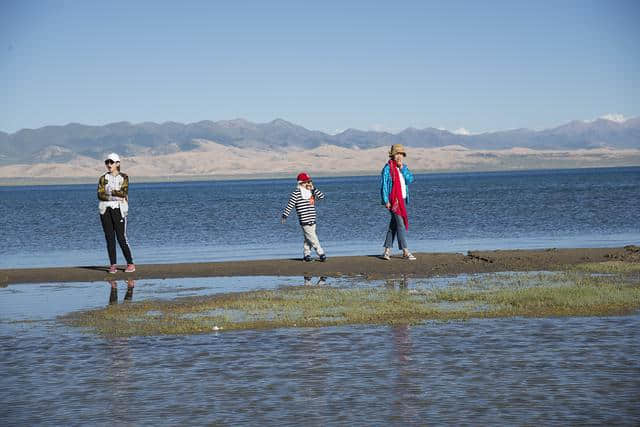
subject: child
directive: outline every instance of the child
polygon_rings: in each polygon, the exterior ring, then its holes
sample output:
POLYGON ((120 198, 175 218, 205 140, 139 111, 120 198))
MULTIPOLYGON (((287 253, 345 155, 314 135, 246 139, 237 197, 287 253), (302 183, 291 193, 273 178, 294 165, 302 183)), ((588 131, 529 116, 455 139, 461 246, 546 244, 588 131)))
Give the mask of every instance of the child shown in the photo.
POLYGON ((316 199, 324 199, 324 194, 314 187, 310 176, 306 173, 300 173, 297 177, 297 187, 291 194, 287 205, 283 213, 281 222, 284 224, 294 206, 295 206, 299 221, 302 228, 304 236, 303 251, 303 259, 306 263, 312 261, 311 254, 311 248, 315 249, 321 262, 326 261, 326 256, 321 246, 316 233, 316 214, 315 203, 316 199))

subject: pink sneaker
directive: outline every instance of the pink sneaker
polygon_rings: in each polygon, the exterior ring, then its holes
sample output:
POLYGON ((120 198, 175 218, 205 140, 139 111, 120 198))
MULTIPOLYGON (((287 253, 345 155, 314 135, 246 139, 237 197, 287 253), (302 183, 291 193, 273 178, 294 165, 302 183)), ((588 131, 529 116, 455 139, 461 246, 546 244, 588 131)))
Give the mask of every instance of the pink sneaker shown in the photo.
POLYGON ((135 266, 134 264, 128 264, 126 269, 124 271, 127 273, 131 273, 136 271, 135 266))
POLYGON ((113 274, 117 273, 118 269, 117 271, 117 267, 114 263, 114 265, 111 265, 108 271, 108 273, 113 274))

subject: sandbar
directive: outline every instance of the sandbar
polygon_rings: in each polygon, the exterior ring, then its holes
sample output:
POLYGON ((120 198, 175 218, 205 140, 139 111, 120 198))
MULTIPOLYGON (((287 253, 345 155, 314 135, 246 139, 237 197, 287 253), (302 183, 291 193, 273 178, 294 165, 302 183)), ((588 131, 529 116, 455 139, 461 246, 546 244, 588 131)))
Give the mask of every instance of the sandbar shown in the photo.
POLYGON ((553 271, 577 264, 612 261, 640 263, 640 247, 633 245, 614 248, 578 248, 560 249, 469 251, 465 254, 461 253, 414 253, 417 259, 413 261, 404 260, 399 256, 392 257, 390 261, 383 260, 376 255, 331 257, 325 262, 304 262, 299 259, 281 259, 164 264, 137 264, 135 273, 125 273, 121 270, 115 274, 107 274, 107 266, 86 266, 43 268, 0 269, 0 286, 25 283, 78 282, 133 279, 159 279, 197 277, 242 276, 324 276, 328 277, 351 276, 363 276, 371 279, 403 276, 424 277, 509 271, 553 271))

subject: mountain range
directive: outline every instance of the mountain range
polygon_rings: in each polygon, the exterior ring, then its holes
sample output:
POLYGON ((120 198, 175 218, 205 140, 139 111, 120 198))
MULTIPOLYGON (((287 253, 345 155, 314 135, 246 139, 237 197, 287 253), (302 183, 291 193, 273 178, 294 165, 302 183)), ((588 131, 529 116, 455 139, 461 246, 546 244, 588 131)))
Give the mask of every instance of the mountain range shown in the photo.
POLYGON ((243 119, 219 121, 203 121, 187 124, 168 122, 160 124, 149 122, 135 124, 120 122, 99 126, 95 126, 73 123, 62 126, 48 126, 35 129, 24 129, 11 134, 0 132, 0 165, 55 163, 63 163, 79 157, 102 160, 108 152, 116 152, 126 157, 145 156, 156 156, 195 151, 201 147, 201 141, 210 141, 221 145, 235 148, 261 151, 312 150, 322 146, 336 146, 341 148, 366 150, 398 143, 417 148, 434 148, 450 146, 459 146, 471 150, 502 150, 518 147, 536 150, 576 150, 600 148, 617 149, 640 149, 640 116, 623 121, 610 120, 603 118, 592 121, 574 121, 551 129, 539 130, 520 129, 465 135, 431 127, 422 129, 408 128, 398 133, 348 129, 335 135, 308 129, 281 119, 277 119, 267 123, 253 123, 243 119))

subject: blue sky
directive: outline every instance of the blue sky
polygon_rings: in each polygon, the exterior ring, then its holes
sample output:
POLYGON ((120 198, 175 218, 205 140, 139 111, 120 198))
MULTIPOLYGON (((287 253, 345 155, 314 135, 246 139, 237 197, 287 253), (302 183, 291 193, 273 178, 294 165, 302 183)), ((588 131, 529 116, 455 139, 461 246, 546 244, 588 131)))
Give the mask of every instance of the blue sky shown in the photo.
POLYGON ((640 1, 393 1, 242 1, 226 2, 204 1, 0 1, 0 129, 6 132, 72 122, 99 124, 114 122, 225 120, 240 117, 261 123, 280 117, 311 129, 333 132, 347 128, 400 130, 407 127, 465 128, 473 132, 523 127, 538 129, 552 127, 573 119, 592 119, 612 112, 629 117, 640 115, 640 1))

